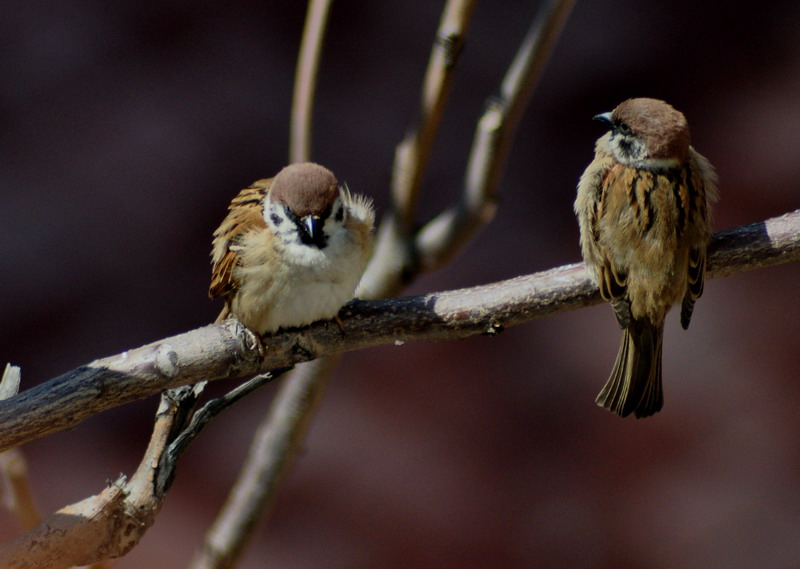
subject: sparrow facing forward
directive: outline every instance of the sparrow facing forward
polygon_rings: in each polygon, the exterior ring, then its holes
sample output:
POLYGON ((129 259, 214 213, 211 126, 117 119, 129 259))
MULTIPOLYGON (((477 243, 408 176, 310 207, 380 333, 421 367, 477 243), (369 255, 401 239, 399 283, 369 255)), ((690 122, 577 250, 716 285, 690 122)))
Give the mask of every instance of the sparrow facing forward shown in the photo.
POLYGON ((706 264, 706 252, 711 233, 709 202, 716 199, 716 176, 710 163, 690 146, 689 128, 684 115, 663 101, 636 97, 623 102, 611 112, 594 117, 610 130, 596 142, 595 157, 580 179, 574 208, 580 225, 582 256, 598 283, 602 298, 612 305, 618 322, 624 333, 611 375, 596 400, 599 405, 623 417, 633 412, 636 417, 647 417, 659 411, 663 403, 661 368, 663 326, 666 315, 673 304, 681 300, 681 323, 684 330, 688 327, 696 299, 702 295, 706 264))
POLYGON ((228 214, 214 234, 212 253, 212 278, 208 296, 225 298, 225 305, 216 322, 234 316, 243 324, 261 335, 274 332, 280 328, 303 326, 315 321, 334 318, 344 304, 352 299, 363 272, 372 243, 374 213, 371 201, 363 196, 350 194, 328 169, 312 162, 288 165, 273 178, 259 180, 243 190, 231 202, 228 214))

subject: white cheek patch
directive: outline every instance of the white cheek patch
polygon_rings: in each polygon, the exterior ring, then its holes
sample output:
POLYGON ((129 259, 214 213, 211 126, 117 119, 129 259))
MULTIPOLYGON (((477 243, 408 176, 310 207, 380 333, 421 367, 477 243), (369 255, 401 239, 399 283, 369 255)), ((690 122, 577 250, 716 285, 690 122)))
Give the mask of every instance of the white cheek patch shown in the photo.
POLYGON ((630 136, 621 136, 617 135, 610 138, 609 143, 614 159, 623 165, 634 168, 638 168, 653 171, 659 171, 672 169, 679 165, 679 161, 674 158, 650 158, 644 141, 638 137, 630 136))

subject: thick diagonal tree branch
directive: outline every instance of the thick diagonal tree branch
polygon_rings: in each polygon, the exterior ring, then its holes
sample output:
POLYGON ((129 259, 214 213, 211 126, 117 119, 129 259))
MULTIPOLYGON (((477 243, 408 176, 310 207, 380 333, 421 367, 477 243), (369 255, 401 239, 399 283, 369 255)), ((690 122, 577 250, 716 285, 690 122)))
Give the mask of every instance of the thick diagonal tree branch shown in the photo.
MULTIPOLYGON (((71 428, 90 416, 119 405, 156 394, 168 388, 193 383, 199 380, 242 379, 261 372, 328 355, 403 341, 442 341, 482 334, 493 334, 500 329, 601 302, 597 291, 580 262, 495 283, 458 290, 377 301, 353 301, 340 314, 345 329, 325 321, 304 328, 284 331, 267 338, 268 350, 260 351, 255 336, 233 320, 208 326, 95 361, 0 402, 0 451, 58 431, 71 428)), ((782 216, 715 234, 710 253, 710 278, 722 276, 800 260, 800 209, 782 216)))
MULTIPOLYGON (((253 335, 234 321, 209 326, 89 364, 0 403, 0 449, 7 449, 52 431, 67 428, 104 409, 178 385, 197 381, 198 369, 214 370, 206 379, 239 378, 300 361, 376 345, 419 340, 439 341, 479 334, 494 335, 506 327, 600 302, 599 293, 580 263, 495 283, 466 289, 379 301, 354 301, 341 312, 345 333, 334 324, 321 322, 304 329, 288 330, 267 339, 268 350, 254 341, 253 335)), ((55 569, 121 555, 137 543, 159 511, 167 488, 158 482, 161 457, 174 439, 177 405, 164 404, 163 398, 148 450, 130 482, 123 476, 99 494, 58 510, 35 528, 0 546, 0 563, 7 567, 55 569)), ((711 278, 800 260, 800 210, 782 216, 720 233, 713 238, 710 257, 711 278)), ((278 408, 264 428, 269 430, 294 428, 284 415, 296 413, 297 408, 278 408)), ((236 515, 220 526, 235 534, 246 533, 236 524, 251 523, 256 518, 236 515)), ((269 460, 257 463, 277 469, 277 473, 259 472, 277 484, 285 467, 279 462, 269 460)), ((292 452, 278 448, 265 450, 288 460, 292 452)), ((266 439, 293 445, 291 435, 266 439)), ((301 397, 318 393, 315 379, 301 397)), ((251 483, 248 487, 271 491, 271 487, 251 483)))

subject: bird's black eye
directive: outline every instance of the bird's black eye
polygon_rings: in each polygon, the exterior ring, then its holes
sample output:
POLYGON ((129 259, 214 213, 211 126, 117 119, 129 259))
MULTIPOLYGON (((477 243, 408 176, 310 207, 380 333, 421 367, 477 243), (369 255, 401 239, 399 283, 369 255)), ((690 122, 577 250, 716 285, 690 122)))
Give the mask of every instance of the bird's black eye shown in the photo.
POLYGON ((628 124, 622 121, 618 121, 615 125, 615 130, 620 133, 624 135, 626 135, 631 134, 631 130, 628 124))

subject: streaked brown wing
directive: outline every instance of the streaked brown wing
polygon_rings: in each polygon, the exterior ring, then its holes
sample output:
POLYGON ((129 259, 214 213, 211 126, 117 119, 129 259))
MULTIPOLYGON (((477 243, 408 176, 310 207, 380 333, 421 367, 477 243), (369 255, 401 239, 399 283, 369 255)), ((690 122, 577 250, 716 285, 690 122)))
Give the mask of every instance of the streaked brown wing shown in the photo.
POLYGON ((596 268, 601 297, 611 304, 618 322, 621 328, 627 328, 631 322, 630 301, 628 297, 627 274, 616 267, 610 258, 610 253, 600 244, 600 232, 596 225, 602 217, 609 214, 609 199, 619 201, 625 198, 626 207, 630 206, 633 210, 635 217, 639 218, 641 209, 638 204, 635 193, 636 185, 635 181, 636 171, 617 165, 605 173, 601 179, 595 210, 595 215, 592 221, 593 227, 592 236, 602 261, 596 268), (614 186, 625 189, 625 195, 609 196, 614 186))
POLYGON ((688 278, 688 293, 694 301, 702 295, 704 286, 704 280, 706 265, 706 254, 705 249, 692 248, 689 255, 688 278))
POLYGON ((690 324, 695 302, 703 293, 706 262, 706 254, 705 249, 692 248, 689 253, 689 264, 687 273, 688 281, 688 286, 682 302, 681 311, 681 325, 686 330, 690 324))
POLYGON ((707 243, 710 231, 709 221, 708 200, 716 200, 716 177, 711 167, 705 159, 695 153, 687 178, 687 187, 689 191, 689 221, 694 224, 696 238, 689 252, 687 276, 687 289, 681 306, 681 324, 683 328, 687 329, 691 320, 695 302, 703 293, 706 269, 707 243))
POLYGON ((262 204, 272 182, 272 178, 255 181, 251 186, 244 189, 234 198, 229 206, 229 213, 215 232, 212 247, 212 275, 209 293, 211 298, 230 294, 238 289, 238 285, 233 276, 233 271, 239 262, 239 255, 236 249, 236 245, 247 232, 265 228, 266 224, 263 217, 262 204))
POLYGON ((605 301, 609 302, 614 310, 616 317, 621 328, 627 328, 630 324, 631 318, 630 305, 630 301, 627 295, 627 275, 626 275, 615 270, 610 261, 606 260, 604 264, 598 268, 598 279, 601 296, 605 301))
POLYGON ((714 193, 713 178, 708 184, 702 177, 700 168, 694 167, 691 172, 691 183, 687 184, 689 191, 689 222, 700 228, 705 228, 705 232, 693 231, 695 235, 704 235, 698 239, 703 241, 699 244, 697 236, 689 252, 689 268, 688 272, 689 286, 687 293, 693 300, 697 300, 703 293, 703 284, 706 274, 706 251, 708 235, 708 202, 706 196, 707 186, 714 193))

